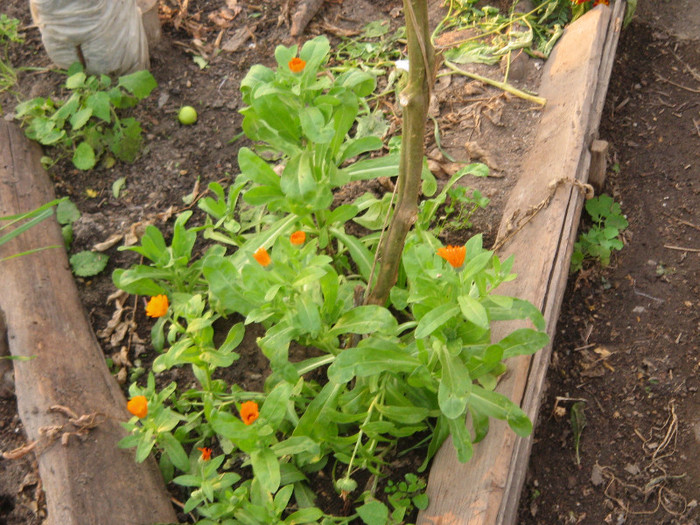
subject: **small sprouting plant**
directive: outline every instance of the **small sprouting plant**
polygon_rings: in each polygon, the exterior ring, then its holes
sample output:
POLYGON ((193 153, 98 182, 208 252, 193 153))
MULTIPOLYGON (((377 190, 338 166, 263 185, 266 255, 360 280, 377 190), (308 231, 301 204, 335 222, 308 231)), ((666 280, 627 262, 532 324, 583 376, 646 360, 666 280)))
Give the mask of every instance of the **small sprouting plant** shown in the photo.
POLYGON ((577 242, 575 243, 571 261, 571 273, 581 270, 585 259, 598 259, 603 267, 609 265, 612 252, 621 250, 624 245, 619 237, 621 232, 628 226, 628 221, 622 213, 620 205, 605 193, 587 201, 585 207, 593 222, 591 228, 586 232, 580 234, 577 242))
POLYGON ((45 146, 55 146, 64 155, 72 155, 73 164, 80 170, 90 170, 103 158, 106 166, 113 164, 115 158, 128 162, 134 161, 141 147, 142 131, 140 123, 132 117, 122 117, 122 111, 135 105, 150 94, 157 84, 152 75, 144 70, 120 77, 115 86, 107 75, 94 76, 85 74, 81 65, 76 63, 68 69, 65 87, 72 93, 66 101, 40 97, 18 104, 15 115, 26 125, 25 134, 45 146))
POLYGON ((16 83, 17 79, 17 73, 10 63, 9 58, 9 46, 13 43, 20 44, 24 42, 24 38, 19 32, 19 20, 7 17, 5 14, 0 14, 0 92, 11 90, 16 83))
POLYGON ((425 493, 426 487, 425 481, 412 473, 406 473, 403 480, 398 483, 389 480, 384 490, 388 500, 394 509, 391 516, 394 523, 404 523, 404 517, 408 514, 415 508, 422 510, 427 508, 428 504, 428 497, 425 493))
POLYGON ((491 200, 483 196, 480 191, 475 189, 469 194, 468 192, 469 188, 462 186, 456 186, 447 190, 447 195, 449 199, 443 214, 438 220, 440 230, 446 229, 459 231, 472 227, 471 218, 478 209, 485 209, 491 200))

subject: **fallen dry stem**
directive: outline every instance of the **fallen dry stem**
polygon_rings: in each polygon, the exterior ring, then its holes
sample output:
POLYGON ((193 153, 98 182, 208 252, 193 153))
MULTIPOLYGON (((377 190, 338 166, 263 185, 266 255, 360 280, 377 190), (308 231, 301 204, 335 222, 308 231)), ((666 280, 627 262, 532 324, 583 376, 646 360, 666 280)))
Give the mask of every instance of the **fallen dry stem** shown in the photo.
POLYGON ((445 65, 456 73, 471 78, 500 89, 528 101, 544 106, 546 105, 546 100, 545 98, 530 94, 518 89, 507 83, 495 80, 470 72, 464 71, 456 65, 446 60, 444 61, 445 65))

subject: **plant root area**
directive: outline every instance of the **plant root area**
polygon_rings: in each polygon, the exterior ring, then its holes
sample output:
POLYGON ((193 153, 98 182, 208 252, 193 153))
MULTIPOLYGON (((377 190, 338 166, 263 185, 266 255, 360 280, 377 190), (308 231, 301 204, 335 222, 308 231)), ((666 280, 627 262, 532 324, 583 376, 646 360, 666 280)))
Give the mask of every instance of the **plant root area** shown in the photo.
POLYGON ((700 13, 700 5, 686 6, 695 13, 680 11, 680 3, 653 3, 653 7, 640 2, 638 17, 622 32, 599 136, 611 143, 611 164, 616 167, 608 176, 606 191, 619 202, 630 223, 624 235, 625 245, 607 269, 593 267, 571 277, 560 318, 548 380, 548 390, 542 402, 526 483, 520 498, 519 525, 583 524, 688 525, 700 522, 700 401, 698 397, 700 358, 700 48, 697 41, 680 39, 664 21, 684 21, 700 13), (572 408, 577 403, 584 414, 572 425, 572 408), (576 459, 576 439, 579 443, 580 465, 576 459))

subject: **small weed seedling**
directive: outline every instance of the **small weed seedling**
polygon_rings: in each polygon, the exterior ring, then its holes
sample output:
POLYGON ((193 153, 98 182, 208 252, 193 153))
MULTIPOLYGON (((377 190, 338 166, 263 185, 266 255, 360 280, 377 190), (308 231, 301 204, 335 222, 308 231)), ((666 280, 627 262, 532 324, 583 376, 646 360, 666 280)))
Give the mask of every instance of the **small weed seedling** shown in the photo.
POLYGON ((393 522, 398 523, 403 523, 405 515, 409 513, 415 508, 422 510, 428 507, 428 498, 425 493, 426 487, 425 481, 412 473, 407 473, 404 477, 405 481, 402 481, 396 484, 390 480, 384 490, 388 500, 394 509, 391 515, 393 522))
POLYGON ((91 170, 103 156, 106 167, 112 166, 115 158, 133 163, 140 149, 142 132, 140 123, 132 117, 121 118, 120 112, 135 105, 150 94, 158 84, 148 71, 139 71, 119 78, 115 87, 107 75, 87 76, 77 62, 69 69, 65 87, 72 92, 66 102, 40 97, 18 104, 15 115, 26 125, 25 134, 43 145, 57 147, 62 155, 72 154, 72 163, 80 170, 91 170))
POLYGON ((9 58, 9 47, 11 43, 21 44, 25 41, 18 31, 19 25, 19 20, 7 17, 5 14, 0 14, 0 92, 11 90, 16 83, 17 79, 17 73, 10 63, 9 58))
POLYGON ((622 213, 620 205, 613 200, 609 195, 603 194, 587 201, 585 207, 594 224, 587 232, 580 234, 577 242, 575 243, 571 261, 571 273, 581 270, 585 259, 598 259, 603 267, 609 264, 612 251, 622 249, 624 243, 619 238, 620 233, 628 226, 628 221, 622 213))

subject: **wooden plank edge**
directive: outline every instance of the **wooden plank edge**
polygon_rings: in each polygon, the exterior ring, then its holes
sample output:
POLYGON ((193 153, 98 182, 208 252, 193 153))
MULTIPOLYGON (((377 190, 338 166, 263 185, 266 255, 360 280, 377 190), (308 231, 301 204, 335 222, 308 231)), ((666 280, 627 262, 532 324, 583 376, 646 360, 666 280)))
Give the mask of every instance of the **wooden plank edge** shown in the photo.
MULTIPOLYGON (((612 8, 594 99, 587 130, 586 146, 596 137, 602 114, 618 43, 626 4, 626 0, 617 0, 612 8)), ((534 432, 528 437, 517 440, 512 458, 508 478, 497 522, 498 525, 514 525, 517 519, 520 496, 525 482, 534 436, 534 432)), ((567 215, 567 224, 565 228, 569 230, 568 239, 565 239, 567 249, 558 255, 564 255, 563 259, 556 262, 554 267, 559 269, 558 284, 555 289, 555 295, 548 297, 545 307, 549 317, 555 320, 551 336, 553 340, 567 282, 569 267, 583 206, 583 198, 574 199, 574 208, 567 215)), ((552 350, 552 343, 533 357, 521 408, 526 412, 535 426, 537 420, 552 350)), ((575 179, 586 182, 591 161, 591 155, 586 147, 583 152, 575 179)))
MULTIPOLYGON (((44 246, 58 247, 3 261, 0 273, 0 309, 4 310, 9 350, 13 356, 32 356, 29 361, 13 361, 17 408, 29 441, 37 443, 34 449, 46 498, 48 525, 66 525, 175 523, 176 515, 157 465, 152 457, 141 463, 135 463, 133 451, 117 448, 116 443, 127 434, 119 422, 128 420, 125 396, 107 369, 103 353, 88 321, 71 272, 60 229, 55 217, 51 217, 0 247, 0 258, 44 246)), ((53 185, 40 163, 41 147, 27 139, 17 125, 0 120, 0 214, 4 216, 31 210, 54 199, 53 185)))
MULTIPOLYGON (((483 499, 487 500, 487 504, 482 503, 476 504, 475 497, 464 497, 463 491, 457 496, 450 486, 440 487, 453 494, 447 497, 455 499, 455 504, 440 505, 443 509, 441 514, 433 514, 428 516, 429 509, 420 513, 418 523, 447 524, 467 523, 474 524, 481 523, 485 524, 494 523, 496 519, 496 510, 487 508, 496 499, 501 498, 498 502, 499 509, 504 500, 502 497, 508 480, 502 483, 499 479, 499 473, 494 473, 491 479, 490 486, 485 486, 481 488, 484 490, 483 499), (471 514, 469 516, 463 515, 456 515, 452 512, 445 512, 444 506, 456 508, 460 506, 464 507, 465 500, 472 501, 467 506, 471 514), (459 498, 460 503, 458 505, 455 498, 459 498)), ((578 222, 579 217, 582 204, 582 199, 572 193, 576 190, 569 189, 569 196, 574 202, 573 206, 567 205, 567 215, 566 224, 562 230, 570 229, 572 224, 575 226, 578 222)), ((587 141, 581 138, 581 142, 577 146, 579 149, 578 160, 575 164, 577 168, 573 170, 577 173, 581 173, 582 158, 585 166, 589 161, 587 150, 587 141)), ((536 362, 530 363, 530 358, 525 359, 520 359, 516 365, 509 370, 508 376, 521 374, 524 367, 526 375, 533 366, 537 366, 536 362)), ((556 264, 561 267, 561 260, 569 260, 573 244, 566 239, 558 251, 558 260, 556 264)), ((515 438, 511 439, 503 437, 502 442, 502 450, 504 454, 512 455, 513 448, 513 444, 516 440, 515 438)), ((475 487, 465 483, 465 490, 473 492, 480 490, 479 487, 475 487)), ((512 398, 515 402, 520 402, 522 398, 516 392, 514 388, 512 398)), ((602 56, 602 49, 605 45, 598 45, 597 48, 596 56, 602 56)), ((595 74, 591 80, 590 84, 597 84, 597 68, 595 74)), ((592 106, 593 94, 587 100, 588 107, 592 106)), ((479 482, 482 485, 489 485, 488 480, 480 479, 479 482)), ((492 429, 493 432, 498 432, 497 427, 500 422, 496 422, 492 429)), ((543 357, 537 359, 548 361, 548 355, 543 354, 543 357)), ((550 307, 550 311, 556 316, 557 311, 553 311, 550 307)), ((449 442, 442 446, 452 447, 449 442)), ((475 455, 479 449, 479 444, 475 449, 475 455)), ((548 297, 552 297, 552 294, 544 293, 548 297)), ((538 299, 536 302, 543 306, 543 304, 538 299)), ((555 273, 550 267, 550 274, 555 273)), ((512 383, 513 379, 505 378, 512 383)), ((565 270, 568 273, 568 263, 565 270)), ((524 390, 520 390, 521 396, 524 390)), ((547 299, 544 296, 543 301, 547 299)), ((431 484, 429 480, 429 489, 431 484)), ((599 68, 600 61, 597 67, 599 68)), ((504 222, 506 218, 504 215, 504 222)))

